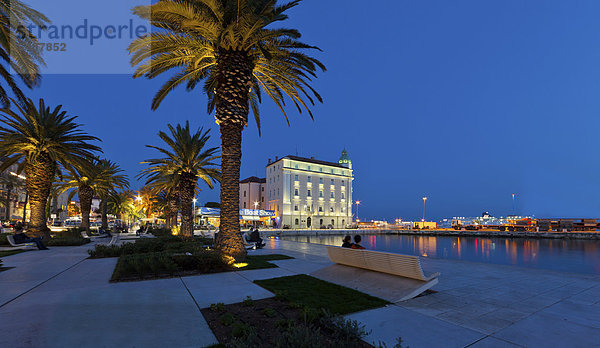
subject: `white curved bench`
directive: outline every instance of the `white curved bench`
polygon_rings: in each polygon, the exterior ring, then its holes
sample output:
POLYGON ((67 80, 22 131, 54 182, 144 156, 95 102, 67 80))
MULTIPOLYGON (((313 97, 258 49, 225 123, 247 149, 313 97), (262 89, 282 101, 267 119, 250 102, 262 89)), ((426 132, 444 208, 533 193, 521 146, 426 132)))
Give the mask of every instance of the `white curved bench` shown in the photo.
POLYGON ((38 247, 35 245, 37 244, 32 242, 20 243, 16 243, 14 240, 14 239, 13 235, 8 235, 7 238, 8 241, 11 246, 21 248, 33 248, 38 247))
POLYGON ((405 255, 369 250, 345 248, 333 246, 326 246, 327 253, 331 261, 337 263, 310 274, 318 278, 345 286, 394 302, 404 301, 417 296, 437 284, 440 273, 435 273, 428 276, 423 273, 419 256, 405 255))

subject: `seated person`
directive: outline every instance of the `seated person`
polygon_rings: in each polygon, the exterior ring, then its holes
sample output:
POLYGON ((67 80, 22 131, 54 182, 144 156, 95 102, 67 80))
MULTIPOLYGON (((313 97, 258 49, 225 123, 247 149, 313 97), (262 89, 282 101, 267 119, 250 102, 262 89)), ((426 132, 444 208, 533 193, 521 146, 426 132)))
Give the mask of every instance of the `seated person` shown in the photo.
POLYGON ((35 243, 38 249, 41 250, 48 250, 48 248, 43 244, 42 239, 43 238, 33 238, 29 237, 23 233, 22 227, 15 229, 15 233, 13 237, 14 241, 18 244, 27 243, 31 243, 31 242, 35 243))
POLYGON ((255 242, 257 248, 261 248, 265 246, 265 245, 262 238, 260 238, 260 234, 257 227, 253 232, 250 233, 250 237, 249 241, 251 242, 255 242))
POLYGON ((351 237, 350 235, 346 235, 343 239, 343 243, 341 247, 347 248, 351 248, 352 246, 351 237))
POLYGON ((365 249, 365 247, 361 246, 360 243, 362 239, 360 235, 355 235, 354 238, 354 244, 352 244, 351 248, 354 249, 365 249))

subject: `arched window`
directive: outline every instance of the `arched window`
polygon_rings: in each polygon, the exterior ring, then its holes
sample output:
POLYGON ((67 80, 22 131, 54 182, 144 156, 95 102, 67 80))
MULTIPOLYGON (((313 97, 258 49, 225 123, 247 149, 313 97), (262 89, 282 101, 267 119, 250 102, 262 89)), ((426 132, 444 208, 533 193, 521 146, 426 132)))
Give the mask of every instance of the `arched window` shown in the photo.
POLYGON ((299 225, 299 220, 297 217, 295 220, 295 225, 299 225))

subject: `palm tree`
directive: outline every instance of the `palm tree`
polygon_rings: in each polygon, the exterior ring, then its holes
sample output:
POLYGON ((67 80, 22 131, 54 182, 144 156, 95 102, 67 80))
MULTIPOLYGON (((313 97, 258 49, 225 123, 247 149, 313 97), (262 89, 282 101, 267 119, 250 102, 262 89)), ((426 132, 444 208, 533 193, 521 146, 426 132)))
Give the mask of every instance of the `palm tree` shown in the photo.
MULTIPOLYGON (((31 25, 41 28, 46 28, 50 21, 41 13, 29 7, 20 1, 16 0, 0 0, 0 59, 5 64, 0 64, 0 75, 19 102, 26 103, 26 98, 12 75, 11 70, 15 71, 26 86, 32 88, 39 84, 41 78, 38 65, 45 65, 39 48, 37 39, 29 29, 31 25)), ((10 103, 6 88, 0 85, 0 102, 4 108, 9 107, 10 103)))
POLYGON ((163 173, 163 175, 156 177, 158 178, 151 183, 156 193, 157 200, 162 208, 166 218, 166 225, 169 229, 178 225, 179 200, 177 191, 178 183, 178 176, 167 173, 163 173))
POLYGON ((99 176, 98 174, 99 184, 96 190, 97 195, 100 197, 100 206, 102 223, 100 228, 104 229, 108 229, 107 208, 107 203, 110 193, 119 189, 124 190, 129 187, 129 182, 126 175, 119 174, 124 171, 115 163, 107 159, 100 159, 99 162, 99 176))
POLYGON ((46 204, 59 164, 69 172, 73 172, 85 164, 87 158, 94 158, 94 151, 102 151, 99 147, 89 143, 99 139, 82 131, 80 125, 75 122, 77 116, 68 116, 66 111, 61 111, 62 105, 52 109, 46 106, 44 100, 40 99, 37 107, 29 98, 24 106, 14 103, 17 112, 10 109, 0 109, 3 116, 0 120, 0 157, 6 158, 0 166, 0 171, 4 171, 13 164, 19 163, 18 173, 24 170, 26 177, 26 188, 28 193, 31 212, 29 227, 28 231, 34 235, 50 238, 49 230, 46 224, 46 204))
POLYGON ((123 218, 129 215, 136 215, 136 211, 133 198, 134 194, 133 191, 127 190, 121 191, 111 191, 107 199, 107 206, 108 212, 115 215, 118 219, 123 220, 123 218))
POLYGON ((60 191, 63 192, 70 190, 68 200, 70 200, 76 192, 79 197, 82 219, 81 227, 89 230, 89 220, 93 197, 97 195, 101 200, 101 212, 103 224, 103 228, 107 228, 106 205, 106 199, 110 191, 120 188, 123 189, 128 186, 128 181, 125 175, 119 174, 122 170, 114 163, 106 159, 91 159, 86 165, 79 167, 76 171, 72 172, 61 182, 60 191))
POLYGON ((170 91, 183 84, 191 91, 204 79, 204 90, 208 97, 208 112, 216 111, 215 116, 221 132, 222 165, 220 232, 216 247, 226 254, 239 259, 245 257, 245 252, 239 232, 239 177, 241 162, 241 145, 242 131, 248 122, 248 115, 251 107, 260 133, 260 121, 258 105, 261 101, 261 91, 267 94, 280 109, 287 120, 284 108, 287 95, 300 113, 304 109, 312 116, 308 103, 314 105, 314 98, 322 102, 321 96, 309 85, 319 68, 324 71, 325 67, 318 60, 302 52, 317 48, 298 41, 300 34, 296 29, 276 29, 266 28, 277 22, 287 19, 286 11, 298 5, 301 0, 295 0, 279 6, 276 0, 162 0, 152 5, 135 7, 134 14, 149 20, 151 24, 160 29, 133 41, 129 47, 132 65, 137 67, 133 78, 143 77, 154 78, 175 68, 178 72, 164 84, 152 100, 152 108, 156 109, 170 91))
POLYGON ((173 175, 177 185, 177 191, 181 207, 182 222, 181 227, 181 233, 186 236, 193 236, 192 205, 199 179, 206 183, 211 189, 215 186, 212 184, 220 179, 220 173, 214 160, 218 159, 218 148, 204 148, 210 138, 208 130, 204 132, 202 127, 192 135, 188 121, 184 128, 179 124, 175 127, 169 124, 170 136, 162 131, 158 133, 159 137, 168 145, 167 149, 149 145, 146 146, 157 150, 167 157, 151 159, 142 162, 150 165, 140 173, 140 177, 147 177, 146 185, 160 180, 166 175, 173 175))

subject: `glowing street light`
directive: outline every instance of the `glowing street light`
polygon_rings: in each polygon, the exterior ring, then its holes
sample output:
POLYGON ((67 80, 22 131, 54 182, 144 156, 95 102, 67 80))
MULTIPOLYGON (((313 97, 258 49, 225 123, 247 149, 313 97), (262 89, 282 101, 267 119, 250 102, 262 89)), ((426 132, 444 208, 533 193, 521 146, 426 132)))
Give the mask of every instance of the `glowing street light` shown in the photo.
POLYGON ((358 210, 358 206, 359 206, 361 202, 357 200, 355 203, 356 205, 356 222, 359 222, 358 210))
POLYGON ((425 197, 422 197, 423 201, 423 215, 422 222, 425 222, 425 205, 428 198, 428 197, 423 196, 425 197))
MULTIPOLYGON (((258 213, 257 208, 259 204, 259 203, 260 202, 256 201, 252 204, 254 204, 254 208, 256 216, 258 216, 258 213)), ((257 224, 255 221, 255 228, 257 224)))
POLYGON ((515 215, 515 193, 513 193, 512 196, 512 202, 513 200, 512 204, 513 202, 512 212, 513 218, 515 215))
POLYGON ((141 205, 142 201, 142 197, 141 196, 137 196, 136 198, 136 202, 137 200, 141 205))

